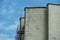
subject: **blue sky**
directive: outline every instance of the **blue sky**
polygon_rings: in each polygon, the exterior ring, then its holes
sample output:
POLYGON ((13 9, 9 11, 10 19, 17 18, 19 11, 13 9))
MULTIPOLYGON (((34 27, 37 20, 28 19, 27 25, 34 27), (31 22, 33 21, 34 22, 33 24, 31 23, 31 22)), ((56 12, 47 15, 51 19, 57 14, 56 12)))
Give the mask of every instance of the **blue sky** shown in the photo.
POLYGON ((19 23, 19 18, 24 16, 24 8, 27 7, 37 7, 46 6, 48 4, 46 3, 51 3, 60 4, 60 0, 0 0, 0 40, 15 40, 16 33, 17 27, 17 26, 19 23))

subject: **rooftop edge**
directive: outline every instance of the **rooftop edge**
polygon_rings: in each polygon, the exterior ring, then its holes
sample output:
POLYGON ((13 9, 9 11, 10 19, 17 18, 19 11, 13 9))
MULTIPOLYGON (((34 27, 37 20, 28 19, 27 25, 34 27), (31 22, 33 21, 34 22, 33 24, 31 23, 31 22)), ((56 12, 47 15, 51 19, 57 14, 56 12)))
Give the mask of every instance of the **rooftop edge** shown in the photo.
POLYGON ((24 10, 29 9, 31 9, 34 8, 32 9, 37 8, 48 8, 46 7, 25 7, 24 10))

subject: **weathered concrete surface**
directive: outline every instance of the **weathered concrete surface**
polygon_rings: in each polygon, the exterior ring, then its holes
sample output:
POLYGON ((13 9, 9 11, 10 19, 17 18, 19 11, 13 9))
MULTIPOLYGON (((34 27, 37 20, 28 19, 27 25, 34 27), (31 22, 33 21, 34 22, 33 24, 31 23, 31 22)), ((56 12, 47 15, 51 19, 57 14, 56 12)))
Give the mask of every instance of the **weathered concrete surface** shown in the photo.
POLYGON ((60 40, 60 5, 50 4, 48 6, 49 20, 49 40, 60 40))
POLYGON ((47 9, 45 8, 26 8, 25 11, 26 15, 24 16, 26 16, 25 23, 25 40, 47 40, 47 9))
POLYGON ((21 17, 20 20, 20 29, 19 33, 20 31, 19 36, 19 40, 24 40, 24 26, 25 28, 24 23, 24 17, 21 17))
POLYGON ((20 20, 20 25, 18 25, 17 35, 17 39, 15 40, 24 40, 24 34, 21 34, 21 30, 23 29, 24 25, 24 17, 21 17, 20 20))
POLYGON ((24 17, 21 17, 20 20, 20 29, 23 29, 24 25, 24 17))

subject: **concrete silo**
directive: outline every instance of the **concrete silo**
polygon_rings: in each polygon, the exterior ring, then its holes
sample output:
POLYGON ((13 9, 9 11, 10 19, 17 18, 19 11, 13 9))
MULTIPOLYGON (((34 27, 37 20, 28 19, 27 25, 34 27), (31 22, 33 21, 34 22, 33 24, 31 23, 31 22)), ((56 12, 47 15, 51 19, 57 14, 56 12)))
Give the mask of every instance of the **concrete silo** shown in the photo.
POLYGON ((48 15, 49 13, 48 19, 49 23, 48 21, 49 27, 49 34, 48 32, 49 36, 49 40, 60 40, 60 4, 48 4, 48 15))
POLYGON ((20 20, 20 27, 18 28, 19 30, 17 32, 17 38, 18 36, 17 40, 24 40, 24 17, 21 17, 20 20))
POLYGON ((25 10, 25 36, 24 40, 47 40, 48 34, 47 35, 48 29, 48 21, 47 17, 48 19, 47 8, 45 7, 26 7, 25 10))

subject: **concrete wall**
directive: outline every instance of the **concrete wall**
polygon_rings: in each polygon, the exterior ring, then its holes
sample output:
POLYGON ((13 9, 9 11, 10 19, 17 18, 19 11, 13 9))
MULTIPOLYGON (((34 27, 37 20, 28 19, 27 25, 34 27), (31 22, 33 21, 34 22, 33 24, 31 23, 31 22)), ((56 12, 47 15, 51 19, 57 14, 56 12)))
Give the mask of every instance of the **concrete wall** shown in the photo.
POLYGON ((24 26, 24 17, 21 17, 20 20, 20 28, 21 30, 24 26))
POLYGON ((26 12, 25 16, 26 20, 25 18, 25 40, 47 40, 47 24, 48 26, 47 19, 47 8, 42 8, 44 7, 40 8, 25 8, 25 14, 26 12))
POLYGON ((20 25, 19 36, 19 40, 24 40, 24 26, 25 28, 24 23, 24 17, 21 17, 20 20, 20 25))
POLYGON ((49 3, 48 7, 49 19, 48 18, 49 22, 49 40, 60 40, 60 5, 50 4, 49 3))

